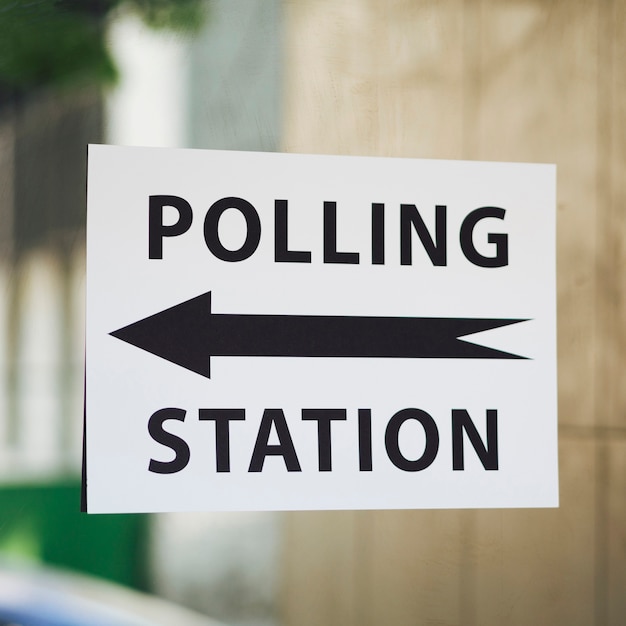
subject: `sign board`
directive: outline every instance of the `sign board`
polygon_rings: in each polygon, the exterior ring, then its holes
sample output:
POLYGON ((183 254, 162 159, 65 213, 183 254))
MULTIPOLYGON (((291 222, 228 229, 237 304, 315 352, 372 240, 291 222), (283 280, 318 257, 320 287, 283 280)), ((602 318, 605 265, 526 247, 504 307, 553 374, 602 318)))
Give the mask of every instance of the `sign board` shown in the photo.
POLYGON ((87 255, 86 444, 87 510, 93 512, 504 507, 558 506, 557 441, 555 247, 555 166, 547 165, 93 146, 89 147, 87 255))

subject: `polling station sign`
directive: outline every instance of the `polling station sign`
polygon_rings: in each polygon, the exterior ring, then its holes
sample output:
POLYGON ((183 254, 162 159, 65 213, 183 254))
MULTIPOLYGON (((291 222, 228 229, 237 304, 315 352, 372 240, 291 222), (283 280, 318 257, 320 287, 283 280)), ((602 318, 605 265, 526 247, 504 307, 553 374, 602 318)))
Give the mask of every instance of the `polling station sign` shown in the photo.
POLYGON ((122 147, 91 145, 88 158, 86 385, 86 491, 88 512, 516 507, 558 506, 555 251, 556 170, 550 165, 122 147))

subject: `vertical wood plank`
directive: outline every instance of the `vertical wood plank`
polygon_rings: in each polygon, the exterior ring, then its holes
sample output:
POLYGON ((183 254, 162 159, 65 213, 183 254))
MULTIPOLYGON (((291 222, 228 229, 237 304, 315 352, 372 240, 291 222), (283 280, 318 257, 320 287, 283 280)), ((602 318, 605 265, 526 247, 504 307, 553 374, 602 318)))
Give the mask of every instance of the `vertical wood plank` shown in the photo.
POLYGON ((358 599, 361 604, 362 620, 358 623, 367 626, 390 624, 396 626, 412 626, 417 623, 453 626, 460 623, 468 624, 463 618, 461 590, 461 572, 463 515, 456 511, 389 511, 370 513, 370 524, 363 547, 366 551, 365 569, 358 599))
POLYGON ((623 172, 626 165, 626 76, 624 70, 624 60, 626 56, 626 4, 620 0, 603 3, 604 18, 603 35, 611 34, 602 47, 606 67, 602 92, 606 100, 601 127, 604 132, 601 144, 605 152, 602 165, 606 170, 606 188, 602 189, 603 207, 602 235, 608 258, 602 268, 605 285, 601 302, 603 309, 601 341, 599 347, 602 366, 600 373, 599 401, 604 404, 599 408, 601 423, 606 428, 605 435, 608 440, 602 449, 606 455, 602 460, 606 467, 606 473, 600 486, 603 492, 598 504, 603 509, 598 512, 602 523, 600 547, 605 551, 598 558, 599 567, 603 568, 602 581, 607 587, 599 590, 600 601, 607 602, 602 614, 607 626, 616 626, 622 623, 626 614, 626 532, 625 528, 626 508, 624 497, 626 490, 626 390, 623 373, 626 362, 626 242, 624 236, 626 225, 626 183, 623 172))
POLYGON ((599 197, 598 192, 598 78, 601 62, 598 56, 599 3, 566 1, 502 3, 495 0, 480 0, 480 81, 475 83, 477 120, 472 158, 556 163, 558 168, 558 200, 559 418, 562 428, 560 457, 561 508, 549 511, 478 512, 474 548, 476 559, 476 624, 564 623, 585 625, 594 622, 596 615, 597 520, 595 510, 599 489, 592 430, 596 424, 597 306, 597 258, 602 252, 598 234, 599 197))
MULTIPOLYGON (((360 513, 336 511, 332 512, 294 512, 286 515, 285 542, 288 547, 284 556, 285 575, 283 584, 282 623, 295 626, 317 626, 321 624, 357 626, 357 591, 355 585, 357 546, 356 541, 356 517, 360 513)), ((359 545, 358 550, 367 550, 367 545, 359 545)))
MULTIPOLYGON (((340 3, 320 0, 313 2, 288 2, 287 7, 288 58, 284 149, 293 151, 368 155, 413 156, 432 158, 462 158, 463 145, 463 0, 411 2, 354 0, 340 3)), ((392 511, 349 514, 290 514, 288 545, 296 551, 286 557, 286 625, 312 623, 373 625, 384 624, 460 624, 461 604, 472 599, 461 593, 462 543, 466 513, 453 511, 392 511), (307 546, 304 537, 315 535, 324 545, 307 546)))
POLYGON ((626 517, 626 502, 624 498, 626 491, 626 438, 623 434, 608 443, 606 448, 608 460, 608 476, 607 484, 608 496, 606 532, 607 536, 606 547, 607 554, 606 591, 606 626, 619 626, 624 623, 626 612, 626 525, 624 521, 626 517))
POLYGON ((369 155, 415 156, 435 158, 460 158, 462 142, 462 0, 410 2, 394 0, 386 2, 355 0, 339 3, 328 0, 301 2, 291 0, 286 3, 287 51, 285 120, 283 148, 289 151, 369 155))
POLYGON ((283 149, 295 152, 352 154, 372 154, 376 135, 376 113, 374 109, 374 85, 365 71, 374 53, 371 47, 375 42, 370 31, 367 9, 361 1, 334 2, 330 0, 304 1, 290 0, 285 3, 286 35, 285 112, 283 139, 283 149))
POLYGON ((626 387, 623 380, 623 372, 626 361, 626 269, 626 240, 623 235, 626 231, 626 181, 624 175, 626 164, 626 73, 623 68, 626 57, 626 3, 620 0, 614 0, 613 5, 612 21, 614 26, 613 43, 612 80, 613 86, 612 105, 613 109, 611 117, 613 142, 610 157, 611 170, 612 204, 614 219, 611 232, 623 234, 617 238, 613 274, 615 278, 615 292, 617 304, 617 313, 612 342, 618 346, 619 358, 612 373, 616 395, 616 402, 612 415, 611 425, 626 429, 626 387))
POLYGON ((370 39, 375 42, 373 59, 366 69, 375 85, 374 109, 378 119, 378 132, 375 148, 378 155, 457 159, 462 158, 464 97, 463 72, 464 68, 463 27, 463 0, 409 2, 400 0, 391 2, 370 2, 370 39))
POLYGON ((505 624, 509 626, 524 626, 528 624, 563 624, 585 626, 594 623, 594 507, 597 487, 595 477, 595 443, 585 438, 563 440, 560 447, 561 503, 559 509, 533 510, 477 511, 476 533, 472 546, 476 600, 475 624, 505 624))
POLYGON ((476 119, 465 122, 476 127, 476 149, 469 157, 490 160, 544 162, 557 163, 558 223, 557 233, 558 297, 559 418, 562 425, 591 426, 595 420, 594 392, 595 366, 596 291, 595 274, 598 203, 597 198, 597 141, 598 3, 581 0, 552 0, 548 2, 505 3, 494 0, 482 0, 479 38, 481 74, 476 119))
POLYGON ((623 382, 623 370, 626 358, 626 291, 624 287, 626 278, 626 215, 623 210, 626 203, 626 182, 623 177, 626 164, 626 74, 623 69, 626 56, 626 4, 619 0, 613 0, 602 3, 601 45, 602 67, 599 85, 601 104, 599 119, 601 158, 599 173, 600 184, 599 195, 601 204, 599 214, 599 260, 598 275, 599 279, 598 300, 599 315, 598 362, 598 421, 604 426, 626 428, 626 386, 623 382))

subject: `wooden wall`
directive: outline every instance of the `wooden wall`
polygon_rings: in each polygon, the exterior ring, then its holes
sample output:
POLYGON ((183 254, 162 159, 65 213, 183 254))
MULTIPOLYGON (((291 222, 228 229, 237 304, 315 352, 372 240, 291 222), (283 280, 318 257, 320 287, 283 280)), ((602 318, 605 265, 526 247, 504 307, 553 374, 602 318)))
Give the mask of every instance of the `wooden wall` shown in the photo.
POLYGON ((561 507, 548 510, 393 511, 292 513, 287 516, 283 617, 285 626, 464 625, 622 625, 626 617, 626 312, 624 272, 626 268, 626 1, 617 0, 286 0, 287 28, 284 150, 300 152, 539 162, 558 164, 559 420, 561 507))

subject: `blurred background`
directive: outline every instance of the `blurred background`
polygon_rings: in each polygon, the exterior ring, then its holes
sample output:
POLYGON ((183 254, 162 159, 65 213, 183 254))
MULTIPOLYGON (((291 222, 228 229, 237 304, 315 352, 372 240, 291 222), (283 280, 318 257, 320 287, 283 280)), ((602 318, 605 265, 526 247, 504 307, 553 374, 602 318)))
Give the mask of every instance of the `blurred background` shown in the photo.
POLYGON ((626 623, 626 288, 626 1, 617 0, 0 0, 0 558, 61 566, 152 593, 236 626, 501 625, 550 624, 620 626, 626 623), (89 516, 79 513, 84 355, 84 251, 86 149, 87 143, 557 163, 558 169, 558 238, 560 509, 542 510, 386 511, 89 516))

